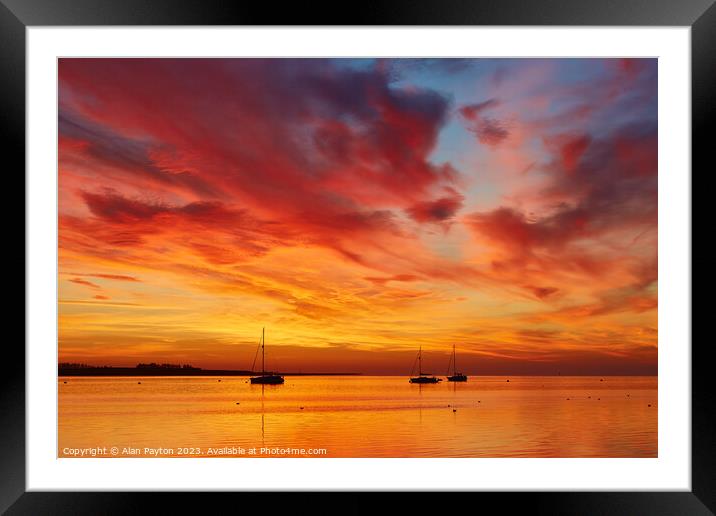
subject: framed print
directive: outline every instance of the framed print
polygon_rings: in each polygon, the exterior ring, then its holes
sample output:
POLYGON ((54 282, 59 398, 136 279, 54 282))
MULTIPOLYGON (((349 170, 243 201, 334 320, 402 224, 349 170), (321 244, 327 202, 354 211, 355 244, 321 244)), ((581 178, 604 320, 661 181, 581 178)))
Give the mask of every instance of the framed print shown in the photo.
MULTIPOLYGON (((490 502, 503 510, 590 514, 710 514, 713 441, 702 346, 691 339, 691 171, 705 156, 705 128, 710 125, 714 6, 696 0, 684 6, 550 2, 532 6, 487 2, 381 6, 354 19, 298 17, 305 25, 285 25, 285 14, 194 4, 51 3, 6 1, 2 8, 4 129, 18 168, 25 169, 25 339, 9 343, 26 367, 7 370, 4 409, 3 509, 13 513, 126 513, 156 497, 164 508, 201 509, 212 492, 188 500, 186 491, 254 492, 259 491, 460 491, 466 507, 490 502)), ((364 499, 350 494, 359 513, 364 499)))

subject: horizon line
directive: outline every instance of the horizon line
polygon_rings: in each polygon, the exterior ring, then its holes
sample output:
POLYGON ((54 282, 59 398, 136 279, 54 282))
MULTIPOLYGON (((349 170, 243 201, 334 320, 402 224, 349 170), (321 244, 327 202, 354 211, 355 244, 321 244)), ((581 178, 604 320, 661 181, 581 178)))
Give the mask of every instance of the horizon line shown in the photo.
MULTIPOLYGON (((70 376, 61 372, 73 371, 116 370, 135 371, 143 373, 161 371, 164 375, 156 375, 138 374, 134 376, 223 376, 220 374, 213 375, 205 373, 231 373, 235 376, 246 376, 259 375, 263 372, 240 369, 208 369, 197 367, 183 369, 179 368, 142 368, 134 366, 110 366, 62 367, 58 366, 58 376, 70 376), (192 375, 191 372, 202 372, 197 375, 192 375)), ((477 373, 462 373, 471 376, 494 377, 583 377, 587 376, 600 377, 622 377, 629 376, 658 377, 658 374, 640 373, 621 374, 613 373, 602 373, 598 374, 588 373, 572 373, 562 374, 558 373, 544 374, 531 374, 518 372, 509 374, 478 374, 477 373)), ((265 373, 289 376, 412 376, 407 373, 370 373, 351 371, 269 371, 265 373)), ((435 376, 449 376, 449 374, 440 374, 426 373, 435 376)))

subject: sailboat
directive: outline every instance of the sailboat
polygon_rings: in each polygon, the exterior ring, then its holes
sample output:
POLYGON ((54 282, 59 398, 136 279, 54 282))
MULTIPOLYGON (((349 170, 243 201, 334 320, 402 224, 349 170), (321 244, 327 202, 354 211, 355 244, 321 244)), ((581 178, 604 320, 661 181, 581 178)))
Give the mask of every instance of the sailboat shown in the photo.
MULTIPOLYGON (((467 382, 467 376, 461 373, 457 372, 456 368, 455 357, 456 357, 455 344, 453 344, 453 353, 451 358, 451 362, 453 367, 453 375, 447 376, 447 380, 453 382, 467 382)), ((448 375, 450 368, 450 363, 448 368, 448 375)))
POLYGON ((410 383, 426 384, 435 383, 442 381, 442 380, 438 378, 427 373, 422 373, 422 349, 420 346, 419 351, 417 358, 418 364, 418 377, 411 377, 409 380, 410 383))
MULTIPOLYGON (((265 369, 265 328, 263 328, 260 346, 262 353, 262 370, 261 375, 250 378, 251 384, 276 385, 284 383, 284 377, 277 374, 267 373, 265 369)), ((254 360, 254 365, 252 365, 252 371, 253 371, 256 359, 256 356, 254 360)))

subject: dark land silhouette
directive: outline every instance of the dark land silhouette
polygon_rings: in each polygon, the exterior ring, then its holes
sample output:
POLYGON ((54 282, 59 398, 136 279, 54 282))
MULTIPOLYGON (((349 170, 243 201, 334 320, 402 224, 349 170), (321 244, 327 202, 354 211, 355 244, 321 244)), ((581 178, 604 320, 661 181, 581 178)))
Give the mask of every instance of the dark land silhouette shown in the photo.
MULTIPOLYGON (((58 377, 77 376, 251 376, 259 373, 254 371, 246 370, 203 369, 186 364, 181 365, 169 364, 158 364, 154 363, 146 364, 141 363, 134 367, 95 366, 78 363, 59 363, 58 368, 58 377)), ((280 374, 286 376, 341 376, 348 375, 353 376, 362 374, 357 372, 271 372, 271 374, 280 374)))

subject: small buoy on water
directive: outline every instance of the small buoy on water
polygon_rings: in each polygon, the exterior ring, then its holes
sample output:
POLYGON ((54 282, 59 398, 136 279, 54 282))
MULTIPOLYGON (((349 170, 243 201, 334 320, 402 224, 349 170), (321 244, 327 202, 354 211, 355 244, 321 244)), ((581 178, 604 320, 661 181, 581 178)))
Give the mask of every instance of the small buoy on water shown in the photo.
POLYGON ((300 410, 303 410, 305 408, 302 406, 301 405, 300 410))
POLYGON ((67 384, 67 381, 63 381, 64 384, 67 384))
POLYGON ((601 379, 600 378, 600 382, 603 382, 605 380, 601 379))
POLYGON ((597 398, 599 400, 602 398, 597 398))
POLYGON ((591 399, 591 396, 588 396, 588 399, 591 399))
POLYGON ((448 406, 448 408, 452 406, 450 404, 446 405, 448 406))
POLYGON ((456 411, 456 409, 453 409, 454 414, 456 411))
POLYGON ((221 382, 221 379, 219 379, 218 382, 221 382))
POLYGON ((506 382, 510 382, 509 378, 508 380, 507 378, 506 382))
POLYGON ((651 404, 648 404, 648 407, 651 407, 651 404))
POLYGON ((566 398, 566 400, 570 400, 570 398, 566 398))
POLYGON ((236 402, 236 405, 240 405, 240 402, 236 402))
POLYGON ((136 383, 141 384, 140 380, 139 382, 136 383))
POLYGON ((479 401, 478 399, 478 403, 481 403, 480 399, 479 401))

